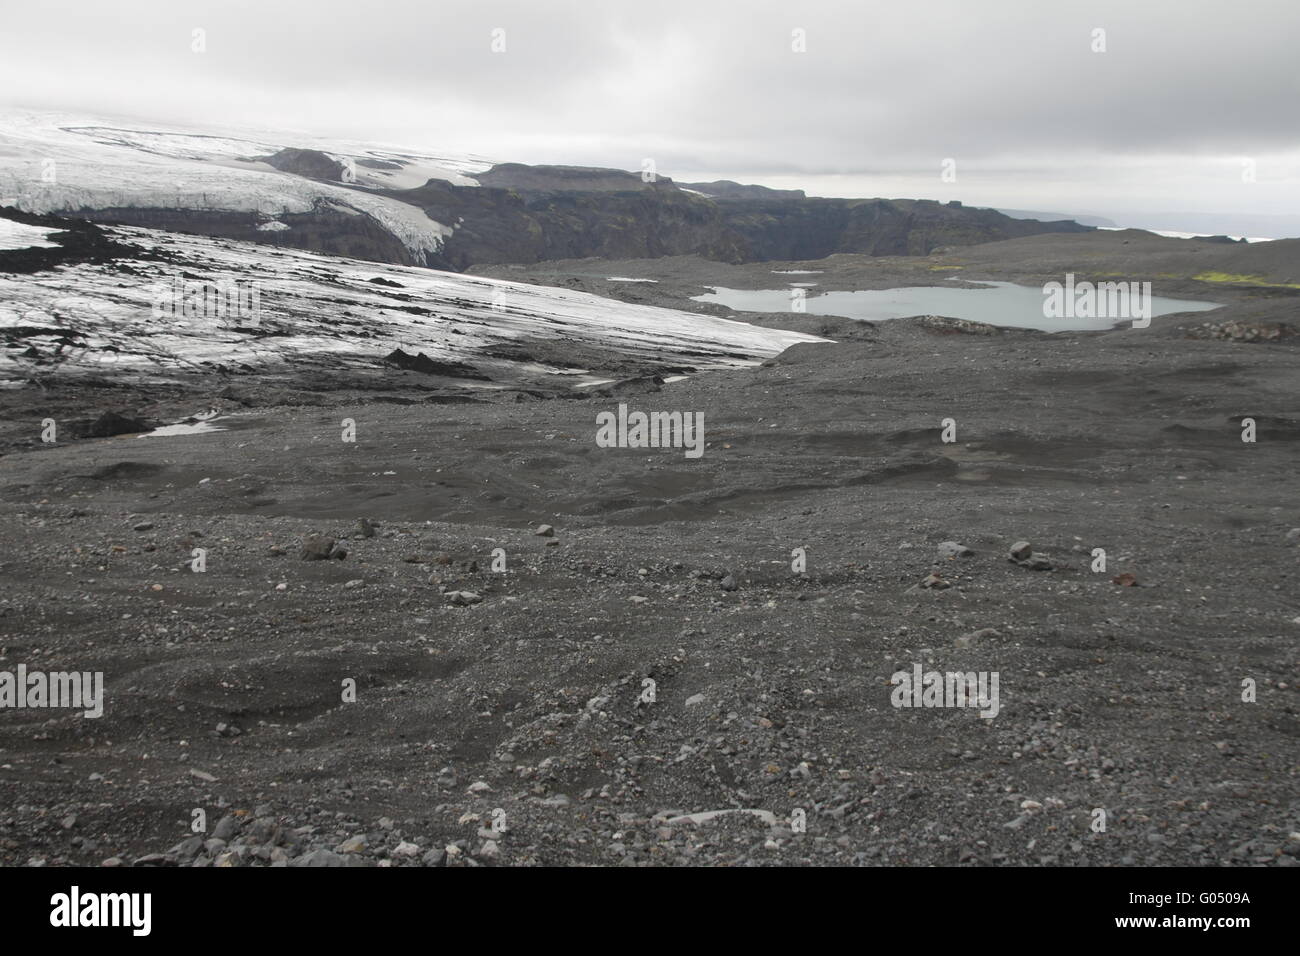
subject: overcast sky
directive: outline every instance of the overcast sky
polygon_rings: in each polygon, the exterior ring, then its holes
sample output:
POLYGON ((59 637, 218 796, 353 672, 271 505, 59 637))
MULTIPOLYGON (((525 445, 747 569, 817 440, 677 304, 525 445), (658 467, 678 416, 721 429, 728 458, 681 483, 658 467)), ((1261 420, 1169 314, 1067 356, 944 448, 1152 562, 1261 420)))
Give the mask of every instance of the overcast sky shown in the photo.
POLYGON ((185 123, 283 128, 476 153, 498 160, 615 166, 636 171, 650 157, 661 173, 684 181, 724 178, 804 189, 815 195, 956 198, 972 204, 1113 215, 1137 209, 1300 214, 1300 0, 847 0, 840 2, 550 0, 212 0, 0 0, 0 96, 5 104, 185 123), (205 30, 206 51, 191 50, 195 28, 205 30), (956 182, 941 179, 945 159, 955 160, 956 182), (1244 160, 1253 160, 1256 182, 1243 182, 1244 160), (492 51, 496 29, 504 30, 504 52, 492 51), (1097 28, 1104 30, 1105 52, 1094 52, 1097 28))

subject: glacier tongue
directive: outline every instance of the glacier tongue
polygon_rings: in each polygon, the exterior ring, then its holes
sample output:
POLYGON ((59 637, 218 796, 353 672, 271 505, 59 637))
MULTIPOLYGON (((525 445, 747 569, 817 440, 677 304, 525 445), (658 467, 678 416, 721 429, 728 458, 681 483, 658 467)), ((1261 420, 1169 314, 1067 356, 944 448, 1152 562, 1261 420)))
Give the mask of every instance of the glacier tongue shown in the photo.
POLYGON ((501 357, 502 346, 542 342, 576 356, 598 356, 615 367, 708 369, 750 365, 797 343, 825 341, 812 336, 663 308, 624 303, 576 291, 266 247, 258 244, 128 227, 101 227, 111 238, 139 249, 135 256, 23 274, 0 273, 0 335, 9 339, 0 375, 14 381, 51 372, 94 372, 167 379, 186 372, 271 372, 301 368, 383 368, 383 358, 398 348, 412 357, 423 352, 431 366, 472 387, 505 387, 523 380, 582 385, 585 372, 563 362, 501 357), (229 291, 229 308, 186 311, 183 299, 193 291, 229 291), (455 366, 487 370, 487 376, 456 375, 455 366))
POLYGON ((429 178, 442 178, 459 185, 478 185, 469 174, 489 167, 488 161, 465 157, 441 157, 422 152, 298 136, 291 144, 279 144, 271 134, 217 135, 143 129, 53 113, 20 112, 0 114, 0 204, 39 214, 112 208, 154 208, 255 213, 267 216, 309 212, 324 204, 372 218, 401 241, 418 263, 439 250, 453 227, 429 219, 421 208, 368 190, 375 188, 398 189, 419 185, 429 178), (256 159, 277 152, 286 145, 314 148, 353 162, 357 182, 349 185, 331 183, 284 172, 256 159))

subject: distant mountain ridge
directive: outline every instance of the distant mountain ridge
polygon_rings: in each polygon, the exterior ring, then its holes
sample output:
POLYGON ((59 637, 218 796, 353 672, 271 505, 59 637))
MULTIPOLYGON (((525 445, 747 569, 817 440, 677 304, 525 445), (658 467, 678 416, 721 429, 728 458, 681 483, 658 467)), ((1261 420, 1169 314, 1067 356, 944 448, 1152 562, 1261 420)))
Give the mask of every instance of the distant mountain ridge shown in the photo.
POLYGON ((0 115, 0 203, 27 211, 251 241, 391 263, 460 271, 476 265, 584 257, 639 258, 692 254, 728 262, 821 258, 830 254, 925 255, 936 248, 1092 228, 1068 221, 1050 222, 1011 218, 997 211, 925 200, 807 198, 803 192, 721 181, 680 186, 669 177, 595 167, 501 163, 379 145, 265 133, 177 132, 45 114, 0 115))
POLYGON ((1105 217, 1090 215, 1070 214, 1000 208, 996 211, 1013 218, 1036 220, 1046 222, 1069 220, 1085 225, 1104 228, 1118 228, 1119 224, 1105 217))

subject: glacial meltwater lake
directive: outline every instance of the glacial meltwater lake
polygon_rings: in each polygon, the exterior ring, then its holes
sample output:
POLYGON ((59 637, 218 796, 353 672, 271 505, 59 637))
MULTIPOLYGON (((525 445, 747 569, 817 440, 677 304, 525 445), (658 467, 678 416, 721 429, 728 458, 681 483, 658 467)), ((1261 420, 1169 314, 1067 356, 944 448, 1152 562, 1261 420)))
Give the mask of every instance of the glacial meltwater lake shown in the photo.
MULTIPOLYGON (((744 290, 714 287, 711 293, 693 297, 693 301, 719 304, 740 312, 794 312, 792 294, 800 286, 805 294, 803 313, 873 321, 924 315, 935 315, 971 320, 997 326, 1036 329, 1051 332, 1110 329, 1124 317, 1101 317, 1048 318, 1044 313, 1045 295, 1041 287, 1028 287, 1001 281, 979 281, 980 288, 956 287, 908 287, 876 291, 831 291, 819 293, 804 282, 786 289, 744 290)), ((1152 317, 1173 313, 1206 311, 1221 307, 1218 303, 1167 298, 1153 295, 1150 299, 1152 317)))

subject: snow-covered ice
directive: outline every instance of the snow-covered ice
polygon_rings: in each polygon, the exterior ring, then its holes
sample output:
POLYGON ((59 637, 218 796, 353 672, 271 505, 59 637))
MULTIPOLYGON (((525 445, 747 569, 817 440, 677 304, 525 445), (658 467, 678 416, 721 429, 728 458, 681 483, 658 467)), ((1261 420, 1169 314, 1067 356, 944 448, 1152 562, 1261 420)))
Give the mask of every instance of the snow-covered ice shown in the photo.
POLYGON ((754 365, 796 343, 825 341, 812 336, 704 315, 616 301, 581 292, 406 266, 388 265, 223 239, 120 226, 102 227, 110 237, 146 250, 146 257, 100 263, 82 263, 29 274, 0 274, 0 326, 51 330, 28 332, 0 354, 0 378, 23 377, 42 366, 26 352, 30 346, 47 359, 57 353, 62 369, 166 379, 184 371, 272 372, 289 368, 383 367, 382 357, 399 348, 412 355, 422 352, 434 361, 465 363, 492 372, 493 383, 462 380, 462 384, 496 387, 509 378, 571 375, 572 370, 532 361, 486 355, 493 347, 535 341, 591 349, 661 365, 706 369, 754 365), (181 272, 191 280, 257 289, 258 315, 222 319, 180 315, 154 307, 161 297, 170 297, 181 272))
POLYGON ((146 129, 136 124, 55 113, 26 111, 0 113, 0 203, 35 213, 114 208, 167 208, 261 213, 269 218, 288 213, 305 213, 324 205, 374 219, 401 241, 418 261, 441 248, 452 227, 429 219, 421 208, 372 190, 414 188, 432 178, 466 186, 477 186, 472 174, 490 168, 491 162, 476 157, 439 155, 424 151, 280 133, 146 129), (339 161, 351 161, 355 184, 322 182, 282 171, 260 160, 287 147, 316 149, 339 161))
POLYGON ((52 228, 28 225, 0 218, 0 251, 13 250, 25 248, 41 248, 56 247, 57 243, 47 240, 47 236, 60 230, 52 228))

